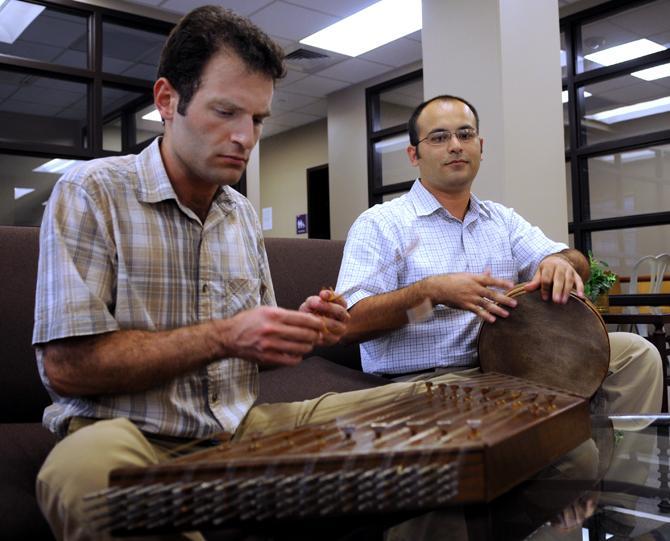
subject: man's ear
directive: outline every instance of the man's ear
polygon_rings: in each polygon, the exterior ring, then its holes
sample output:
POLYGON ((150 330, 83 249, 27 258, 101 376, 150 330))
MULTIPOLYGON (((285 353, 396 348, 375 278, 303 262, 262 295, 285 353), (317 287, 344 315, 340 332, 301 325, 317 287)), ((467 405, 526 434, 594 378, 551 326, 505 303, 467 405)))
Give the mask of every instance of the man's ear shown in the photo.
POLYGON ((177 108, 179 96, 174 88, 165 77, 160 77, 155 83, 153 88, 154 104, 160 115, 163 120, 171 120, 177 112, 177 108))
POLYGON ((418 153, 418 150, 416 146, 410 145, 409 145, 406 150, 407 153, 411 164, 413 166, 418 166, 418 161, 420 157, 418 153))
POLYGON ((483 160, 483 148, 484 142, 483 138, 480 137, 480 154, 483 160))

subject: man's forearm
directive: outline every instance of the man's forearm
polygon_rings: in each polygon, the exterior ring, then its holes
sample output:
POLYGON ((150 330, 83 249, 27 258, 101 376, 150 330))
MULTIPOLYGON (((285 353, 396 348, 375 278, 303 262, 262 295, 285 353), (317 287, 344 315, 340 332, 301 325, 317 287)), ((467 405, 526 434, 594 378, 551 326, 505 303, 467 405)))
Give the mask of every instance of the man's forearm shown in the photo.
POLYGON ((118 331, 95 336, 70 338, 52 342, 43 346, 45 371, 55 391, 65 396, 137 392, 154 387, 198 368, 226 354, 215 336, 220 333, 216 326, 225 326, 226 321, 211 321, 198 325, 158 332, 131 330, 118 331))
POLYGON ((419 305, 429 297, 426 286, 423 280, 405 288, 390 292, 365 298, 355 304, 350 310, 351 318, 347 327, 347 331, 342 340, 344 343, 361 342, 369 340, 401 327, 408 323, 407 311, 419 305))

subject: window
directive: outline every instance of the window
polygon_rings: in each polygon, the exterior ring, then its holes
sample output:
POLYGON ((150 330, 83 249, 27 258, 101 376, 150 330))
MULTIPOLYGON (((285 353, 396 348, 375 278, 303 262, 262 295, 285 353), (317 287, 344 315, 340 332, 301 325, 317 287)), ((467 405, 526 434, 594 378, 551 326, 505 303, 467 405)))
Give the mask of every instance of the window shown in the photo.
POLYGON ((161 123, 144 119, 152 102, 152 88, 161 47, 172 25, 167 23, 81 3, 75 8, 56 2, 32 2, 35 19, 10 42, 0 41, 0 202, 0 225, 39 225, 45 203, 57 178, 74 162, 121 153, 137 152, 163 131, 161 123))
POLYGON ((407 191, 417 175, 417 171, 409 162, 406 152, 409 140, 407 123, 412 112, 423 100, 423 88, 422 74, 420 70, 366 89, 368 133, 368 168, 369 206, 389 200, 407 191))
POLYGON ((564 66, 563 93, 566 146, 566 164, 569 187, 569 227, 571 242, 581 251, 593 250, 596 256, 607 261, 616 273, 629 274, 638 257, 669 250, 665 240, 670 222, 670 80, 670 0, 638 0, 604 3, 561 20, 561 56, 564 66))

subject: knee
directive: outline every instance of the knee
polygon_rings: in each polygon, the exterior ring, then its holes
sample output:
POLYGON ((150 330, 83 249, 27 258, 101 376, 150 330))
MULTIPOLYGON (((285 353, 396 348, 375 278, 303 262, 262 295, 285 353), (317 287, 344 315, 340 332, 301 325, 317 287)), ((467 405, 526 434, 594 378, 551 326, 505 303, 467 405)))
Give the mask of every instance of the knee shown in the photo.
POLYGON ((115 419, 95 423, 79 430, 68 436, 56 445, 45 461, 37 476, 37 489, 38 495, 57 490, 61 504, 78 505, 80 498, 84 495, 108 487, 108 474, 113 469, 125 466, 145 466, 158 461, 155 451, 134 425, 126 419, 115 419))
POLYGON ((661 357, 656 347, 649 341, 643 337, 632 333, 617 332, 610 334, 611 357, 610 362, 610 373, 616 373, 629 367, 635 367, 635 371, 641 375, 645 373, 648 377, 655 378, 662 378, 662 364, 661 357))

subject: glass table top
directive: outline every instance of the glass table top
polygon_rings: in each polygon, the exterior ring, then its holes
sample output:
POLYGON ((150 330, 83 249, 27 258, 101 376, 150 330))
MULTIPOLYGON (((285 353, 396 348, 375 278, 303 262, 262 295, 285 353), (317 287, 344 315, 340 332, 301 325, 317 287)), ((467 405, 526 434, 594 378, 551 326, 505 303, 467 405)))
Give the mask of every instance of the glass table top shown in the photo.
POLYGON ((670 539, 670 483, 669 478, 670 414, 652 416, 632 415, 592 417, 592 437, 554 464, 488 504, 458 505, 428 512, 341 518, 312 521, 298 521, 268 525, 261 524, 240 530, 204 532, 207 539, 261 540, 265 539, 372 540, 377 539, 385 541, 509 539, 550 540, 607 540, 634 539, 645 540, 670 539))

